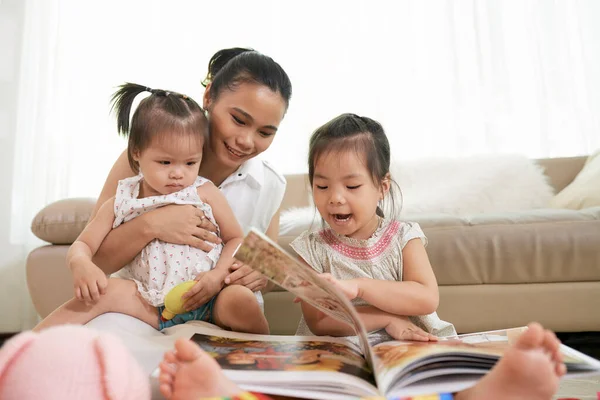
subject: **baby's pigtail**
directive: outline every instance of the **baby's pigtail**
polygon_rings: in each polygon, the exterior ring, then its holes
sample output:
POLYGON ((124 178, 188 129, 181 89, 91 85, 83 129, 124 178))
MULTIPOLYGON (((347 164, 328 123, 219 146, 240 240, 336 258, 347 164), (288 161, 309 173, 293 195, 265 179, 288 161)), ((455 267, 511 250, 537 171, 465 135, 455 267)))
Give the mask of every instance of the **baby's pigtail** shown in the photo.
POLYGON ((119 88, 113 95, 111 99, 112 106, 111 107, 111 113, 114 109, 117 117, 117 125, 119 134, 120 134, 126 137, 129 135, 130 123, 130 114, 132 105, 136 97, 141 93, 147 91, 152 92, 152 89, 148 88, 148 87, 132 83, 126 83, 119 86, 119 88))

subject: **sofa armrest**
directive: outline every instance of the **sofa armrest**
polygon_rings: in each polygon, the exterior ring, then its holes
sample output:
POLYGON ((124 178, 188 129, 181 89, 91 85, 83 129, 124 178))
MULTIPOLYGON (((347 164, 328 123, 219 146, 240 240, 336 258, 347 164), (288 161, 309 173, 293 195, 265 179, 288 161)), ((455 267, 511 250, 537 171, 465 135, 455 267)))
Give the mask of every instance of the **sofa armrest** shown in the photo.
POLYGON ((71 198, 54 202, 48 205, 38 212, 32 221, 31 228, 33 234, 41 240, 54 244, 72 244, 82 231, 86 225, 90 217, 97 200, 93 198, 71 198))

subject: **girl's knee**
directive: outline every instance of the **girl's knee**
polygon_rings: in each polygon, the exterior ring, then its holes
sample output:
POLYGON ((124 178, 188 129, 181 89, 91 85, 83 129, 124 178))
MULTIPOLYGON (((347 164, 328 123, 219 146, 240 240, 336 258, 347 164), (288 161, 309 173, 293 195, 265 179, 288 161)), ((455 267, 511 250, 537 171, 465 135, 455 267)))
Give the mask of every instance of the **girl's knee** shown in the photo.
POLYGON ((241 315, 246 315, 254 311, 262 313, 256 297, 252 291, 244 286, 236 285, 224 288, 218 295, 215 302, 215 308, 214 310, 216 314, 225 315, 225 314, 238 317, 241 315))
POLYGON ((217 297, 217 301, 226 302, 232 302, 236 304, 241 304, 238 302, 248 301, 252 299, 256 299, 255 295, 251 290, 244 286, 238 285, 233 285, 225 288, 219 293, 217 297))

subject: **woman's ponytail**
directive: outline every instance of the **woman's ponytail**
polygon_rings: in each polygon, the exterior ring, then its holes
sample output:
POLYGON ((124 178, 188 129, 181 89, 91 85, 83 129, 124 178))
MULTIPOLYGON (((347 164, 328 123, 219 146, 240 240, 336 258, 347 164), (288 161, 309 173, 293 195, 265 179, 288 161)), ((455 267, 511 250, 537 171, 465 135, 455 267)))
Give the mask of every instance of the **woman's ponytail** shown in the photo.
POLYGON ((225 49, 220 50, 213 55, 210 60, 208 66, 208 71, 205 79, 201 82, 202 86, 206 87, 212 82, 214 78, 221 69, 232 59, 242 53, 254 51, 255 50, 248 48, 244 48, 237 47, 233 48, 225 49))
POLYGON ((292 88, 290 80, 283 68, 270 57, 263 54, 252 49, 235 47, 237 48, 224 49, 215 53, 209 62, 208 69, 208 73, 201 85, 208 87, 210 83, 210 96, 213 100, 217 99, 221 92, 226 89, 233 90, 240 84, 246 82, 255 83, 266 86, 275 93, 279 93, 285 102, 287 110, 292 92, 292 88))

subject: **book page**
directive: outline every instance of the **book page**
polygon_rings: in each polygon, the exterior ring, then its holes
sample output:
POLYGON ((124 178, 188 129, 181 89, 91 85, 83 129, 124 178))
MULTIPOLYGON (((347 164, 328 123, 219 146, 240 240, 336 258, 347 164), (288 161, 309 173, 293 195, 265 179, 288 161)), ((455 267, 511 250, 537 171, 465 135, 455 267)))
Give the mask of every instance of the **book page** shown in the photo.
MULTIPOLYGON (((171 344, 166 348, 172 348, 174 340, 179 337, 190 338, 218 362, 226 376, 245 390, 256 390, 269 394, 308 398, 346 399, 357 395, 372 396, 379 394, 370 365, 365 359, 359 347, 354 343, 344 338, 311 336, 261 335, 227 331, 208 323, 200 321, 191 321, 187 323, 168 328, 164 331, 171 344)), ((151 375, 151 379, 157 380, 160 373, 157 367, 151 375)))
POLYGON ((343 394, 347 391, 359 391, 365 394, 377 393, 374 376, 370 367, 358 348, 350 342, 343 339, 312 336, 306 337, 296 336, 254 335, 215 330, 194 334, 191 339, 216 360, 227 376, 240 385, 258 385, 264 388, 266 393, 278 393, 275 389, 279 386, 296 389, 301 391, 310 389, 319 391, 343 394))
POLYGON ((373 360, 367 337, 366 331, 353 306, 346 297, 328 282, 321 278, 315 271, 299 262, 295 257, 291 256, 269 238, 255 229, 251 229, 234 255, 235 258, 265 275, 268 279, 287 290, 326 314, 350 325, 358 336, 361 349, 367 361, 371 364, 373 360))
MULTIPOLYGON (((437 342, 412 342, 390 341, 374 346, 375 368, 381 390, 387 394, 399 395, 416 394, 411 390, 404 391, 398 390, 427 379, 438 377, 440 381, 452 375, 456 376, 461 375, 465 378, 465 382, 474 380, 467 376, 484 374, 492 368, 504 353, 527 328, 521 327, 509 329, 460 335, 454 337, 442 338, 437 342)), ((563 346, 564 361, 568 371, 577 371, 598 369, 598 364, 594 365, 587 357, 577 352, 567 351, 567 346, 563 346)), ((456 381, 456 377, 450 378, 456 381)))

